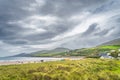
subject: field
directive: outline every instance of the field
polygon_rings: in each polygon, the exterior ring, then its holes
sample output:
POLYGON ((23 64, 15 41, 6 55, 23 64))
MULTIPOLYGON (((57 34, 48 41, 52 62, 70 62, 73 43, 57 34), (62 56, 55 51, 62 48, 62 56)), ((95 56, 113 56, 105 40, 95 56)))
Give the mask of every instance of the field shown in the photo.
POLYGON ((100 48, 105 49, 119 49, 120 47, 120 45, 109 45, 107 46, 100 46, 100 48))
POLYGON ((71 60, 65 61, 58 61, 52 62, 36 63, 30 64, 14 65, 0 66, 0 80, 120 80, 120 61, 118 60, 111 60, 103 59, 105 60, 99 59, 82 59, 84 60, 80 60, 72 61, 71 60))

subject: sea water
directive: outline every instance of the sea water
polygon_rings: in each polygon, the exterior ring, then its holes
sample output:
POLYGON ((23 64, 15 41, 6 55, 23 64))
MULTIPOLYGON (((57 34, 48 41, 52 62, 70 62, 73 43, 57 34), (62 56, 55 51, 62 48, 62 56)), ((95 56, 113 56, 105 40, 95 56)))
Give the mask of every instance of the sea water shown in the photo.
POLYGON ((45 61, 49 61, 62 60, 64 58, 58 58, 46 57, 0 57, 0 62, 7 61, 39 61, 44 60, 45 61))

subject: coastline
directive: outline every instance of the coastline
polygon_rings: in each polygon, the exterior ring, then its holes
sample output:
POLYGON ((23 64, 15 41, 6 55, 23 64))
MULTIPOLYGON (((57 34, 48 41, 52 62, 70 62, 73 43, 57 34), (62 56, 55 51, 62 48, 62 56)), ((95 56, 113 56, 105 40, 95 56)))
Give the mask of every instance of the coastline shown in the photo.
MULTIPOLYGON (((23 64, 34 63, 38 63, 52 61, 58 61, 71 60, 80 60, 85 58, 83 57, 79 57, 81 56, 77 57, 73 56, 74 57, 58 57, 60 58, 51 57, 51 59, 44 59, 43 57, 43 60, 40 56, 39 58, 42 60, 4 60, 0 61, 0 66, 5 65, 14 65, 23 64), (52 58, 53 58, 53 59, 52 60, 52 58), (55 58, 55 59, 54 60, 54 58, 55 58)), ((45 58, 47 58, 46 56, 45 58)), ((37 56, 37 58, 38 58, 38 57, 37 56)))

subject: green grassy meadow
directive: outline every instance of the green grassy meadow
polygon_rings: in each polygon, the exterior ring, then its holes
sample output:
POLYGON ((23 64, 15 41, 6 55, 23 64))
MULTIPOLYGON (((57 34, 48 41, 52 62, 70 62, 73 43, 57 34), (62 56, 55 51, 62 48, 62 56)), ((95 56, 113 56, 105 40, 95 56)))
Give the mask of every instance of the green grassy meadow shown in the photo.
POLYGON ((0 66, 0 80, 120 80, 120 60, 116 60, 102 59, 85 59, 81 60, 76 60, 70 61, 72 60, 64 61, 47 62, 39 63, 34 63, 28 64, 14 65, 0 66))
POLYGON ((105 46, 100 46, 100 48, 105 49, 119 49, 120 47, 120 45, 107 45, 105 46))

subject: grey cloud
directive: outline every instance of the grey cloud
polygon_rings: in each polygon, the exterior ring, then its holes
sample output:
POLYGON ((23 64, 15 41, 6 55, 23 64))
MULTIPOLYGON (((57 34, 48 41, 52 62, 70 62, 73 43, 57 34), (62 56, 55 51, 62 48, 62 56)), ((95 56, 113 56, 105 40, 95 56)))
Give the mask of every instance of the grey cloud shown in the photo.
POLYGON ((99 5, 100 4, 105 2, 105 0, 98 0, 100 1, 94 0, 89 1, 87 0, 52 0, 54 1, 47 0, 45 5, 41 8, 40 13, 42 13, 44 15, 50 15, 48 14, 53 15, 54 15, 62 17, 68 17, 75 14, 80 14, 80 12, 88 9, 88 11, 91 6, 92 8, 99 5))
POLYGON ((119 24, 120 26, 119 19, 120 14, 116 14, 118 15, 113 16, 110 18, 108 23, 110 24, 108 24, 109 28, 108 27, 109 31, 112 31, 110 35, 111 37, 115 38, 119 38, 120 36, 120 28, 119 24))
POLYGON ((98 24, 96 23, 92 23, 94 24, 91 24, 87 30, 83 33, 82 32, 82 36, 87 36, 93 33, 97 30, 96 28, 98 24))
POLYGON ((31 14, 25 11, 26 10, 21 9, 21 5, 22 7, 25 6, 29 5, 29 3, 30 3, 34 0, 27 0, 23 1, 13 0, 12 1, 6 0, 0 0, 0 40, 4 40, 2 41, 7 40, 12 40, 8 42, 10 42, 15 39, 17 38, 21 38, 20 37, 19 33, 25 30, 23 28, 16 25, 11 25, 7 23, 10 21, 16 21, 16 20, 24 18, 28 16, 29 15, 31 14))
POLYGON ((120 22, 120 18, 119 18, 115 21, 120 22))
POLYGON ((25 37, 26 39, 35 41, 36 40, 42 40, 49 39, 55 36, 57 34, 50 32, 47 32, 43 33, 30 35, 25 37))
POLYGON ((0 24, 0 38, 1 40, 8 39, 9 40, 10 38, 10 40, 18 38, 21 38, 21 35, 20 35, 22 32, 23 30, 23 32, 27 30, 26 29, 15 25, 4 24, 0 24))
POLYGON ((119 38, 120 36, 120 26, 119 25, 117 26, 112 30, 114 30, 112 34, 110 35, 114 38, 119 38))
POLYGON ((27 44, 29 42, 22 40, 5 40, 2 42, 14 45, 15 44, 16 45, 27 44))
POLYGON ((99 36, 104 36, 108 33, 109 33, 110 30, 109 29, 105 29, 100 32, 94 34, 96 35, 99 36))
POLYGON ((58 24, 50 25, 51 26, 46 26, 45 29, 49 31, 57 34, 58 35, 59 34, 63 34, 63 33, 68 31, 72 29, 73 29, 76 24, 75 24, 72 22, 65 20, 61 20, 63 21, 58 22, 58 24))
POLYGON ((116 2, 111 0, 110 2, 110 0, 105 4, 103 4, 99 7, 94 10, 93 13, 102 13, 102 12, 110 10, 112 6, 113 7, 116 3, 116 2))
POLYGON ((2 17, 2 22, 5 18, 5 20, 14 20, 24 18, 32 13, 29 13, 22 9, 21 7, 28 6, 29 6, 29 2, 30 3, 34 0, 27 0, 23 1, 13 0, 12 1, 6 0, 1 0, 0 7, 0 17, 2 17))

